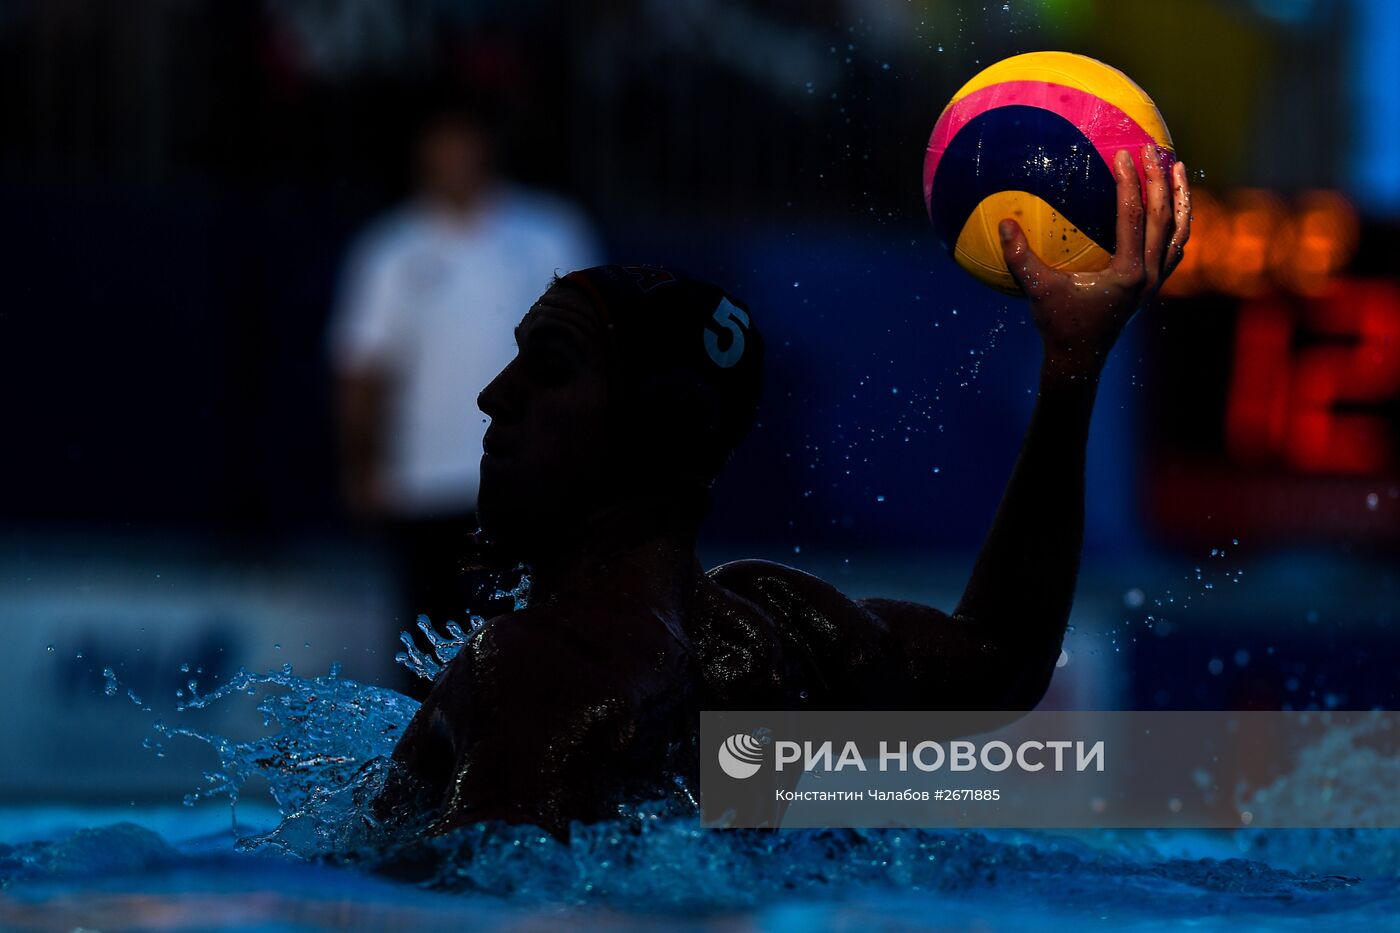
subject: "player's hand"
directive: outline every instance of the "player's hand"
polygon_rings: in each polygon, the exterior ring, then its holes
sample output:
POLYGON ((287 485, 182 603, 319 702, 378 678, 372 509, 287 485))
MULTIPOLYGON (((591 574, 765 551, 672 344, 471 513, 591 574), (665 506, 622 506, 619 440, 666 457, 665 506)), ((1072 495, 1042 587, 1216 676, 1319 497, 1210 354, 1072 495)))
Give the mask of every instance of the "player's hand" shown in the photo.
POLYGON ((1165 151, 1155 146, 1146 146, 1143 155, 1147 187, 1145 200, 1128 150, 1118 151, 1113 168, 1117 183, 1117 248, 1108 267, 1100 271, 1069 273, 1052 270, 1030 248, 1023 232, 1014 220, 1003 220, 999 226, 1007 266, 1030 300, 1032 313, 1044 343, 1047 371, 1076 378, 1097 375, 1114 341, 1135 312, 1151 300, 1182 258, 1190 231, 1191 195, 1184 164, 1176 161, 1169 175, 1163 166, 1165 151))

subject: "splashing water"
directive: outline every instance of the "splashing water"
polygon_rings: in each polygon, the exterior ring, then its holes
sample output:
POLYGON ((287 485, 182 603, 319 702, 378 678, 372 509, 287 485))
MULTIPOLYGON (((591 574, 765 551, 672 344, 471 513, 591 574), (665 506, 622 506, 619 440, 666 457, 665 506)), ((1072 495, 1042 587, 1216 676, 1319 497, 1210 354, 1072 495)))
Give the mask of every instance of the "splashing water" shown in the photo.
POLYGON ((469 630, 465 631, 454 621, 450 620, 444 625, 449 637, 444 637, 437 632, 426 615, 418 615, 416 626, 428 640, 432 653, 431 657, 419 648, 411 633, 407 631, 400 632, 400 639, 406 650, 395 655, 395 660, 421 678, 431 682, 435 681, 445 665, 451 661, 486 622, 479 616, 470 616, 469 630))
MULTIPOLYGON (((581 905, 657 915, 712 916, 771 909, 774 903, 855 902, 877 911, 910 896, 956 908, 992 902, 1001 910, 1048 911, 1066 924, 1089 915, 1154 926, 1169 917, 1194 922, 1241 913, 1273 922, 1344 915, 1352 923, 1391 917, 1400 905, 1400 831, 1266 830, 1190 834, 1146 831, 1082 833, 1073 838, 1048 832, 888 830, 718 831, 701 829, 694 814, 672 802, 623 807, 614 820, 575 828, 564 844, 533 827, 484 824, 441 835, 421 833, 421 824, 392 829, 378 818, 372 804, 394 767, 390 754, 419 704, 393 691, 345 679, 334 666, 326 675, 302 679, 288 666, 262 675, 243 671, 203 696, 191 684, 181 714, 255 695, 269 734, 243 742, 183 725, 155 724, 156 744, 184 737, 209 745, 219 761, 185 802, 225 796, 235 808, 249 779, 265 779, 283 818, 273 830, 239 839, 235 848, 382 872, 430 889, 488 894, 523 911, 531 905, 581 905)), ((187 857, 156 834, 129 823, 53 841, 0 848, 0 885, 85 871, 136 870, 187 857)), ((1257 813, 1286 809, 1321 786, 1374 787, 1368 808, 1400 806, 1383 798, 1397 778, 1397 755, 1358 730, 1335 730, 1301 757, 1293 774, 1255 793, 1249 804, 1257 813)), ((406 632, 400 662, 425 679, 437 676, 484 623, 470 616, 466 627, 445 623, 445 637, 420 617, 426 652, 406 632)), ((112 675, 108 695, 121 690, 112 675)))
MULTIPOLYGON (((615 821, 578 827, 566 845, 533 828, 485 824, 440 836, 388 832, 370 806, 393 767, 389 755, 418 704, 392 691, 357 683, 334 670, 313 679, 299 678, 287 666, 267 674, 240 672, 209 695, 194 694, 183 708, 190 711, 267 690, 257 705, 273 733, 244 743, 182 726, 156 725, 161 738, 189 737, 213 748, 220 763, 186 802, 225 795, 236 805, 242 786, 253 777, 265 778, 284 818, 274 830, 238 840, 237 847, 384 871, 439 890, 489 892, 523 904, 596 904, 667 912, 761 909, 776 890, 788 899, 819 900, 882 892, 923 892, 944 898, 1011 890, 1021 902, 1069 906, 1090 899, 1098 909, 1180 917, 1204 916, 1226 911, 1326 913, 1361 909, 1396 897, 1395 874, 1400 868, 1400 834, 1383 831, 1258 831, 1215 835, 1215 855, 1267 857, 1285 868, 1236 857, 1184 858, 1170 855, 1176 836, 1169 833, 1105 833, 1078 840, 1041 832, 966 832, 911 830, 865 830, 717 832, 700 828, 696 819, 654 802, 621 809, 615 821)), ((1249 804, 1260 812, 1336 779, 1341 756, 1357 782, 1392 779, 1396 761, 1379 754, 1364 736, 1336 733, 1303 757, 1295 774, 1258 794, 1249 804)), ((447 627, 452 637, 430 639, 432 655, 404 662, 421 675, 452 660, 471 633, 447 627)), ((131 839, 129 830, 121 844, 139 853, 165 852, 160 837, 131 839)), ((37 849, 24 855, 28 869, 60 853, 37 849)))
POLYGON ((270 835, 241 841, 245 849, 271 845, 306 856, 360 843, 364 833, 377 829, 368 809, 391 767, 389 756, 419 704, 393 691, 342 678, 336 665, 325 675, 311 679, 296 677, 290 664, 278 670, 258 675, 241 669, 221 687, 202 697, 189 685, 190 698, 178 707, 182 711, 204 708, 236 695, 256 695, 261 688, 280 688, 281 692, 268 692, 256 706, 274 732, 246 742, 188 727, 157 722, 152 726, 161 741, 184 736, 207 744, 218 756, 218 767, 204 773, 206 785, 185 797, 187 806, 210 797, 228 797, 234 826, 242 788, 253 776, 265 779, 284 820, 270 835))
MULTIPOLYGON (((410 631, 400 632, 400 640, 406 650, 395 655, 395 660, 421 678, 433 683, 442 670, 485 625, 487 620, 479 615, 468 613, 468 627, 465 631, 457 622, 450 620, 445 622, 446 637, 438 633, 427 616, 419 614, 415 625, 430 644, 431 657, 418 646, 410 631)), ((527 607, 531 589, 531 579, 522 566, 515 569, 520 575, 516 586, 506 588, 498 585, 491 597, 492 601, 510 598, 513 610, 518 611, 527 607)))

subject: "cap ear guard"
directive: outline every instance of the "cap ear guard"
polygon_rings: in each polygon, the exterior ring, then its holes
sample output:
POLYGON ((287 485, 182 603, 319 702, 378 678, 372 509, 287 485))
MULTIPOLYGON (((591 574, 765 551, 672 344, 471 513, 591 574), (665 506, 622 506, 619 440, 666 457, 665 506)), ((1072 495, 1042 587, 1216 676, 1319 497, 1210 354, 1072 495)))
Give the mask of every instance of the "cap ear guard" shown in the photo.
POLYGON ((650 373, 633 386, 634 412, 638 422, 636 436, 644 451, 660 455, 665 461, 665 475, 677 477, 686 485, 710 486, 733 451, 722 438, 724 415, 722 398, 693 373, 683 370, 672 370, 667 372, 650 373))

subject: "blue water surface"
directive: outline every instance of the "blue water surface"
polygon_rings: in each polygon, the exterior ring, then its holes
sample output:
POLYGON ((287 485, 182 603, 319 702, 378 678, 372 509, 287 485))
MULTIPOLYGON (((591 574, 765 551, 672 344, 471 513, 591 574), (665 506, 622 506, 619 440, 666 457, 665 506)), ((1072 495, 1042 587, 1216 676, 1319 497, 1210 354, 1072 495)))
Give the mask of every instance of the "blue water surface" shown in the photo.
MULTIPOLYGON (((304 679, 287 668, 266 674, 241 673, 209 695, 191 697, 182 714, 254 694, 270 729, 257 739, 239 742, 180 723, 156 722, 151 746, 190 740, 206 742, 219 760, 181 813, 159 807, 100 813, 59 809, 0 812, 0 930, 481 930, 565 927, 794 930, 979 929, 1400 929, 1400 831, 1047 832, 894 830, 721 831, 701 829, 693 816, 661 803, 630 808, 608 823, 578 827, 566 845, 532 828, 485 824, 439 838, 395 835, 379 824, 369 806, 388 772, 388 755, 417 706, 407 697, 330 673, 304 679), (265 779, 276 808, 241 799, 245 783, 265 779)), ((456 631, 432 645, 435 657, 411 650, 403 660, 427 677, 471 634, 456 631)), ((1355 761, 1381 780, 1385 764, 1355 761)))

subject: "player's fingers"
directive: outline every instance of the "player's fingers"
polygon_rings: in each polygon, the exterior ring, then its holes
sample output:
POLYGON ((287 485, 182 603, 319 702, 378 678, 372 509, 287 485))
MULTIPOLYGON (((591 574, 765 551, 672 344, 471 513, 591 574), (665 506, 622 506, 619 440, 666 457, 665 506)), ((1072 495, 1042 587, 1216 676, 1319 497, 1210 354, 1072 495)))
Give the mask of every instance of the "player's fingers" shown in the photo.
POLYGON ((1171 197, 1168 184, 1167 172, 1163 165, 1165 152, 1155 146, 1146 146, 1143 153, 1143 161, 1146 180, 1146 207, 1144 249, 1144 264, 1150 287, 1165 274, 1164 259, 1172 222, 1171 197))
POLYGON ((1119 273, 1141 274, 1143 259, 1143 208, 1142 195, 1138 177, 1129 152, 1125 148, 1115 155, 1114 171, 1117 181, 1117 241, 1112 266, 1119 273))
POLYGON ((1185 164, 1178 161, 1172 168, 1172 185, 1175 217, 1173 234, 1168 248, 1165 262, 1164 277, 1172 272, 1183 258, 1185 247, 1190 235, 1192 208, 1192 198, 1185 164))
POLYGON ((1056 273, 1041 260, 1030 247, 1023 231, 1015 220, 1005 219, 998 225, 1004 257, 1010 272, 1025 293, 1032 298, 1041 295, 1048 290, 1052 278, 1056 273))

